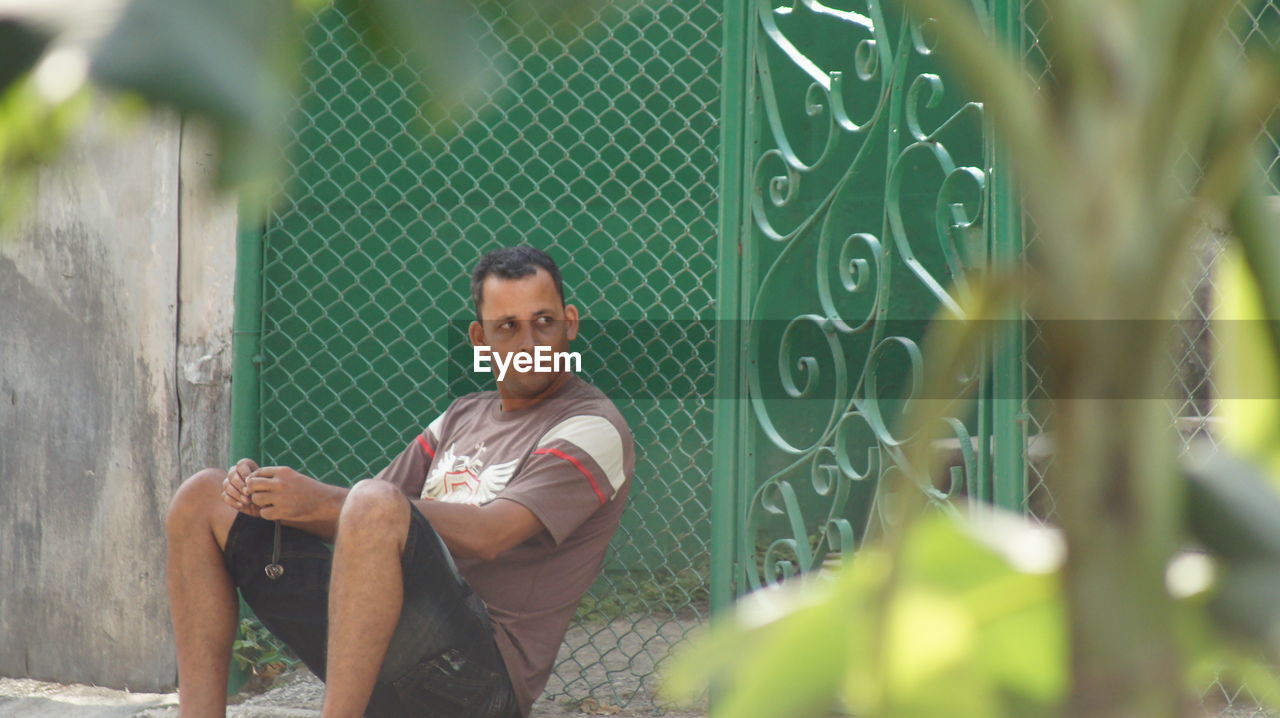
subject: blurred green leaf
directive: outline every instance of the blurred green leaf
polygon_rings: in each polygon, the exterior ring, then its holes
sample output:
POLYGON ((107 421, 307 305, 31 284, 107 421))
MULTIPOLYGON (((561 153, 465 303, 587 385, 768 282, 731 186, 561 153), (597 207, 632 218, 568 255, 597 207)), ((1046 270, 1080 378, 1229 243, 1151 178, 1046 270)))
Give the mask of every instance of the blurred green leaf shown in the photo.
POLYGON ((19 217, 34 190, 36 171, 57 156, 66 140, 83 122, 88 113, 89 105, 88 94, 83 90, 61 102, 49 103, 37 92, 29 75, 22 78, 0 96, 0 176, 4 181, 4 189, 0 194, 0 227, 12 222, 19 217))
POLYGON ((1210 594, 1200 593, 1178 602, 1178 625, 1182 647, 1187 659, 1187 681, 1194 691, 1203 692, 1210 686, 1205 705, 1211 716, 1222 701, 1215 695, 1220 689, 1230 696, 1246 685, 1250 693, 1265 705, 1280 705, 1280 676, 1265 655, 1254 646, 1250 646, 1228 638, 1220 629, 1208 609, 1210 594))
POLYGON ((1221 308, 1215 316, 1215 359, 1214 380, 1221 386, 1217 412, 1223 423, 1222 437, 1228 447, 1265 466, 1273 485, 1280 485, 1280 320, 1280 245, 1275 241, 1277 230, 1272 208, 1259 186, 1261 180, 1255 179, 1231 208, 1231 226, 1240 251, 1228 251, 1217 273, 1221 308))
POLYGON ((1183 467, 1187 477, 1186 520, 1191 534, 1209 550, 1229 561, 1237 562, 1270 561, 1280 564, 1280 499, 1257 466, 1223 448, 1197 445, 1183 467))
POLYGON ((1226 567, 1209 605, 1211 613, 1218 625, 1236 638, 1258 645, 1276 655, 1280 653, 1280 611, 1280 603, 1275 598, 1280 595, 1280 563, 1273 560, 1231 564, 1226 567))
POLYGON ((1025 581, 1024 590, 1044 592, 1038 601, 1007 612, 1001 620, 986 624, 976 648, 978 665, 984 665, 999 687, 1005 714, 1019 718, 1052 713, 1066 690, 1068 648, 1065 629, 1066 619, 1064 608, 1054 593, 1057 589, 1056 581, 1049 577, 1034 577, 1025 581))
MULTIPOLYGON (((1065 690, 1067 673, 1065 621, 1056 572, 1062 557, 1061 544, 1051 531, 1031 526, 1023 518, 987 510, 956 520, 937 515, 914 526, 901 555, 899 592, 893 595, 885 650, 889 653, 882 680, 883 704, 858 706, 858 697, 851 692, 848 701, 871 714, 898 718, 936 716, 984 718, 999 716, 1022 718, 1053 714, 1065 690)), ((875 676, 876 663, 868 663, 861 670, 875 676)))
POLYGON ((764 590, 743 598, 730 616, 672 659, 664 680, 664 692, 687 699, 712 685, 728 689, 722 699, 713 703, 714 715, 756 718, 826 715, 839 704, 861 716, 980 718, 1050 716, 1066 685, 1065 623, 1054 569, 1061 554, 1056 548, 1041 556, 1045 535, 1013 517, 958 518, 937 513, 911 526, 893 583, 885 546, 867 546, 830 581, 810 577, 808 586, 764 590), (1018 566, 1036 566, 1042 572, 1019 571, 1018 566))
POLYGON ((428 93, 417 98, 426 117, 439 125, 460 119, 462 113, 496 91, 501 84, 504 72, 498 65, 503 48, 473 0, 434 0, 430 2, 415 0, 342 0, 338 5, 346 7, 356 24, 366 31, 386 63, 394 65, 400 53, 408 59, 408 66, 420 80, 415 90, 428 93))
POLYGON ((18 19, 0 17, 0 93, 4 92, 18 78, 31 69, 42 54, 51 39, 48 33, 18 19))
POLYGON ((223 149, 219 177, 221 183, 270 181, 282 165, 287 116, 298 65, 299 18, 289 0, 132 0, 118 23, 93 52, 90 71, 93 78, 105 86, 136 93, 152 103, 198 114, 212 121, 223 149))
MULTIPOLYGON (((142 98, 150 105, 167 107, 209 120, 219 144, 217 180, 222 187, 237 185, 242 191, 242 212, 256 214, 279 186, 288 141, 287 128, 301 65, 301 30, 309 16, 329 0, 128 0, 105 35, 75 10, 58 15, 48 35, 12 18, 0 19, 0 91, 31 68, 45 45, 60 37, 75 37, 76 51, 89 47, 89 75, 97 84, 142 98)), ((597 0, 515 0, 510 3, 483 3, 467 0, 341 0, 355 23, 392 64, 404 65, 422 81, 414 84, 424 116, 437 122, 432 129, 440 133, 502 89, 509 66, 512 21, 529 25, 520 29, 521 40, 581 35, 581 25, 603 10, 597 0)), ((31 153, 20 147, 25 135, 0 127, 14 154, 31 153)), ((21 204, 10 196, 4 204, 21 204)))
POLYGON ((732 615, 715 623, 709 631, 685 649, 675 654, 664 672, 663 693, 679 701, 691 700, 712 685, 733 688, 713 704, 713 715, 772 718, 827 715, 835 702, 844 672, 853 618, 867 610, 860 604, 870 593, 855 586, 871 578, 867 570, 843 573, 835 583, 815 583, 800 591, 797 587, 764 589, 742 600, 732 615))
POLYGON ((1183 467, 1188 479, 1187 502, 1187 522, 1193 536, 1219 558, 1220 576, 1208 607, 1216 626, 1235 638, 1271 651, 1273 656, 1280 656, 1280 606, 1275 598, 1280 592, 1280 498, 1256 465, 1224 448, 1200 444, 1183 467))

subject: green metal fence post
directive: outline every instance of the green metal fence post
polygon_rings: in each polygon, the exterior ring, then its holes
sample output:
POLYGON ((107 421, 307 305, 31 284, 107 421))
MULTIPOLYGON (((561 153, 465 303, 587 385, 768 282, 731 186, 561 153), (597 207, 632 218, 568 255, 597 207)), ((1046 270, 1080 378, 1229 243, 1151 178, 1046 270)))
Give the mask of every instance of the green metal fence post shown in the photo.
POLYGON ((259 429, 260 383, 259 379, 261 330, 262 290, 262 237, 260 227, 254 222, 242 218, 237 239, 233 333, 231 430, 228 465, 244 457, 258 459, 260 443, 259 429))
MULTIPOLYGON (((1003 317, 1009 323, 999 334, 993 345, 992 417, 993 497, 997 506, 1014 511, 1023 511, 1026 496, 1025 465, 1025 424, 1023 417, 1024 376, 1022 316, 1020 307, 1011 307, 1003 317)), ((987 140, 991 170, 990 257, 991 267, 996 270, 1012 267, 1020 261, 1022 245, 1022 213, 1015 180, 1009 174, 1008 151, 990 129, 988 121, 987 140)), ((1020 0, 995 0, 993 5, 994 33, 1016 57, 1021 57, 1020 0)))
POLYGON ((716 370, 713 442, 711 526, 711 610, 717 612, 727 607, 736 595, 735 540, 737 528, 737 507, 739 402, 742 397, 739 354, 741 348, 738 306, 740 299, 741 226, 743 215, 743 119, 748 58, 745 50, 748 9, 741 1, 726 0, 724 7, 724 52, 722 64, 722 79, 720 171, 720 200, 718 225, 716 327, 716 370))
MULTIPOLYGON (((756 59, 759 16, 757 4, 748 0, 737 0, 731 4, 740 21, 739 43, 737 53, 741 84, 736 116, 722 117, 722 123, 736 125, 739 149, 733 164, 737 195, 731 200, 736 208, 733 216, 737 235, 736 252, 731 256, 739 290, 732 309, 740 340, 735 347, 738 377, 735 386, 736 411, 734 417, 736 474, 734 478, 733 573, 736 595, 744 595, 750 588, 746 562, 755 561, 754 536, 748 533, 751 499, 757 487, 756 419, 750 407, 747 386, 747 373, 754 369, 748 349, 749 340, 746 333, 756 331, 752 309, 755 291, 759 284, 759 261, 755 244, 756 226, 752 217, 750 199, 754 190, 751 185, 755 158, 760 150, 759 89, 756 59)), ((727 176, 726 168, 722 167, 722 176, 727 176)))
MULTIPOLYGON (((262 234, 256 213, 247 213, 242 202, 240 224, 237 235, 232 350, 231 428, 227 466, 245 457, 259 461, 260 437, 259 424, 260 386, 259 382, 262 305, 262 234)), ((238 668, 233 657, 228 684, 228 695, 238 692, 248 680, 249 672, 238 668)), ((248 610, 241 600, 240 612, 243 616, 248 610)))

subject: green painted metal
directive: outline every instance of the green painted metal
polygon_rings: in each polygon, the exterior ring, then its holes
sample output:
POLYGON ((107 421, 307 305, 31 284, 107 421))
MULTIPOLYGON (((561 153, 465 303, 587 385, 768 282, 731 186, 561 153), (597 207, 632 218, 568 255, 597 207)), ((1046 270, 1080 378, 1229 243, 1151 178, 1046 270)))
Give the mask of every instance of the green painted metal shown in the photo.
POLYGON ((258 460, 260 449, 260 390, 262 299, 262 229, 253 221, 242 219, 237 237, 232 348, 231 429, 227 465, 246 457, 258 460))
MULTIPOLYGON (((1027 437, 1027 423, 1023 415, 1025 391, 1024 369, 1025 338, 1022 326, 1022 307, 1010 307, 1003 315, 1002 330, 994 340, 992 348, 992 391, 989 397, 992 415, 993 497, 995 503, 1005 509, 1020 512, 1026 508, 1027 488, 1025 452, 1027 437)), ((1017 267, 1022 260, 1023 240, 1022 236, 1023 216, 1016 183, 1007 169, 1012 165, 1006 158, 1008 150, 988 126, 986 144, 989 151, 988 165, 991 175, 990 250, 991 264, 997 269, 1017 267)), ((1022 56, 1023 30, 1021 16, 1022 0, 991 0, 994 32, 1017 59, 1022 56)))
MULTIPOLYGON (((866 532, 875 530, 900 492, 922 490, 942 506, 961 493, 983 501, 992 498, 992 473, 1008 470, 989 450, 995 425, 1008 419, 990 400, 947 418, 937 431, 952 442, 959 464, 942 477, 927 476, 907 462, 901 420, 921 388, 924 332, 933 316, 960 317, 959 291, 987 270, 992 243, 1003 251, 1019 240, 1003 235, 993 241, 993 201, 983 108, 959 94, 929 46, 929 29, 908 19, 898 5, 867 0, 836 8, 814 1, 777 5, 769 0, 730 5, 746 16, 747 105, 741 117, 746 155, 740 166, 723 165, 724 201, 740 201, 729 189, 740 181, 746 222, 725 211, 721 231, 740 234, 739 295, 735 308, 742 323, 741 369, 747 389, 745 406, 723 421, 740 427, 733 446, 740 476, 733 486, 738 505, 736 589, 741 592, 785 580, 837 558, 851 557, 866 532)), ((1007 377, 998 372, 993 378, 968 377, 956 382, 955 394, 981 382, 984 395, 1003 390, 1007 377)), ((726 136, 737 118, 725 116, 726 136)))
POLYGON ((717 612, 727 607, 737 593, 736 549, 737 504, 739 468, 739 397, 742 396, 740 359, 741 341, 738 307, 740 292, 742 229, 745 202, 741 168, 745 153, 743 118, 746 104, 747 44, 747 22, 741 2, 726 0, 723 12, 724 39, 723 43, 721 116, 723 125, 720 152, 720 193, 717 252, 717 275, 716 400, 713 435, 711 523, 711 610, 717 612))
MULTIPOLYGON (((262 294, 262 238, 260 224, 243 207, 237 234, 232 349, 231 430, 226 464, 230 466, 242 458, 260 459, 260 389, 262 294)), ((233 659, 229 670, 228 695, 239 693, 251 675, 248 670, 239 666, 233 659)), ((250 610, 241 599, 240 606, 241 616, 250 610)))

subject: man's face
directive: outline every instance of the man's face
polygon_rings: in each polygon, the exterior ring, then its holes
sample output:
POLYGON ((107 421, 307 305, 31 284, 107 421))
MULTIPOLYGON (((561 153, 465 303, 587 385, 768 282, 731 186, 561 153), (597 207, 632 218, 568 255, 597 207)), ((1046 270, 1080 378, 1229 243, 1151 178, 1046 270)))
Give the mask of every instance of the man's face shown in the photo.
MULTIPOLYGON (((470 336, 473 345, 488 345, 492 354, 507 357, 516 352, 526 352, 532 355, 536 346, 549 346, 551 352, 568 351, 570 341, 576 337, 578 318, 576 307, 562 303, 550 273, 540 268, 535 273, 518 279, 506 279, 491 275, 484 280, 482 287, 481 321, 471 323, 470 336)), ((505 395, 524 398, 537 396, 557 378, 558 373, 518 372, 511 364, 500 387, 505 395)))

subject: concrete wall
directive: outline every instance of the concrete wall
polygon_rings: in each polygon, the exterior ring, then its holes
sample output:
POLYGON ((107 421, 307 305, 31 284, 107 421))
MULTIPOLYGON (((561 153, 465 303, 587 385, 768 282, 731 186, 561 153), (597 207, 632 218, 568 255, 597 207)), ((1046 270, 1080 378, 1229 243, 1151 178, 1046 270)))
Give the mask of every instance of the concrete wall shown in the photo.
POLYGON ((209 167, 206 147, 172 118, 161 118, 121 135, 96 122, 70 147, 62 163, 42 173, 35 199, 17 227, 0 240, 0 544, 0 674, 151 690, 174 685, 175 665, 164 587, 162 515, 176 485, 194 466, 225 462, 229 387, 231 293, 234 251, 234 209, 215 205, 198 188, 209 167))
POLYGON ((213 196, 210 189, 216 168, 210 135, 189 125, 183 129, 179 166, 180 184, 177 347, 180 475, 186 477, 205 467, 227 464, 230 426, 231 334, 234 305, 234 276, 237 217, 233 200, 213 196))

